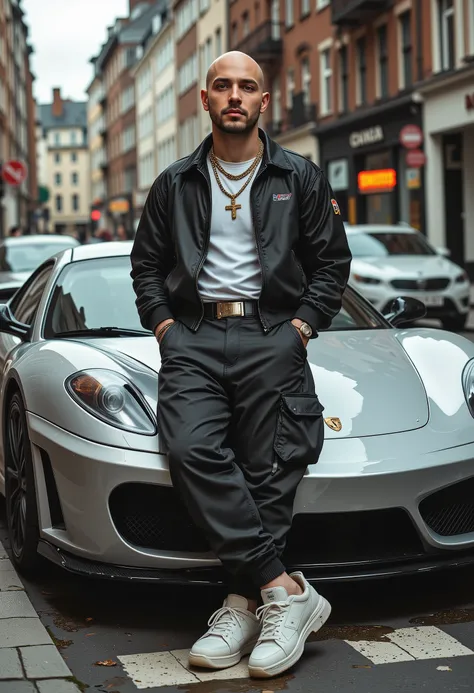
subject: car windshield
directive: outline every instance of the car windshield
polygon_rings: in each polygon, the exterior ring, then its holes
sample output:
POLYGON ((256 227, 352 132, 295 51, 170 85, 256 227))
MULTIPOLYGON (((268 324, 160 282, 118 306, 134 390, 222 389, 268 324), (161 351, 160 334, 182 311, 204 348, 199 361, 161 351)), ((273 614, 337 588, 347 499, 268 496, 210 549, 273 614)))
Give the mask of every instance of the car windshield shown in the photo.
MULTIPOLYGON (((122 256, 80 261, 67 265, 61 273, 51 299, 47 312, 43 336, 50 339, 68 332, 94 330, 107 326, 125 330, 144 330, 140 322, 135 303, 135 296, 130 275, 131 265, 129 256, 122 256)), ((342 309, 333 322, 331 330, 365 329, 387 327, 385 320, 349 286, 344 295, 342 309)), ((112 330, 110 336, 115 336, 112 330)))
POLYGON ((56 241, 52 242, 44 241, 40 241, 28 243, 22 242, 17 244, 13 243, 5 243, 0 246, 0 271, 9 272, 31 272, 43 262, 52 256, 61 251, 71 247, 76 244, 75 240, 65 238, 64 241, 56 241))
POLYGON ((378 232, 372 232, 368 233, 348 233, 348 240, 351 252, 353 257, 385 257, 391 255, 432 255, 436 254, 434 250, 428 244, 422 236, 416 233, 378 232))

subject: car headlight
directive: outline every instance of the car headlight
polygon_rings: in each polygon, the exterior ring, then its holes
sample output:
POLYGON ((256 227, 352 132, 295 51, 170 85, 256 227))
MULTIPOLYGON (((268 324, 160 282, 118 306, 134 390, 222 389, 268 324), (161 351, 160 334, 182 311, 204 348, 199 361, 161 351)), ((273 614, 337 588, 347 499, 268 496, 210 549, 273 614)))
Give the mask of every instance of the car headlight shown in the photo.
POLYGON ((364 276, 359 274, 354 274, 353 277, 356 281, 361 283, 368 284, 373 284, 371 285, 380 284, 381 280, 376 278, 364 276))
POLYGON ((462 273, 458 275, 455 279, 455 283, 465 283, 469 281, 469 279, 467 274, 464 270, 462 273))
POLYGON ((462 379, 463 389, 467 405, 470 412, 474 418, 474 358, 468 362, 464 368, 462 375, 462 379))
POLYGON ((112 371, 101 369, 90 369, 74 374, 67 379, 65 383, 66 390, 72 398, 88 412, 108 424, 127 431, 145 435, 154 435, 157 429, 155 416, 139 390, 125 377, 112 371))

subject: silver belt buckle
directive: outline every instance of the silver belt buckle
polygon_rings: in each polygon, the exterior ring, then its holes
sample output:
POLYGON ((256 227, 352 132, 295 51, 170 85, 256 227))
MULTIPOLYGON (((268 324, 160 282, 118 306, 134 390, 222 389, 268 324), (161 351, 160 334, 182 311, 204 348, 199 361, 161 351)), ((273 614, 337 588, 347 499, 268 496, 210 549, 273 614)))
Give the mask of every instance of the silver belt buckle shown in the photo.
POLYGON ((221 319, 231 317, 244 316, 244 306, 243 302, 218 302, 216 309, 217 315, 217 319, 221 319))

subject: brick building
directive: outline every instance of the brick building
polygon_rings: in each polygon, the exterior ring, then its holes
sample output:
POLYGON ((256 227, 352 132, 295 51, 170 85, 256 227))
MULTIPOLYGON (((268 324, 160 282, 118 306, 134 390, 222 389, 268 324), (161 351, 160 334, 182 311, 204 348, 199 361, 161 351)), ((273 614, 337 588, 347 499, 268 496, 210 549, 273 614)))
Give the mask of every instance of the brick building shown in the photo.
POLYGON ((11 159, 20 160, 28 166, 28 178, 19 186, 4 185, 4 196, 0 198, 0 237, 12 226, 19 225, 28 230, 35 229, 34 214, 37 202, 37 175, 35 130, 36 110, 32 92, 33 76, 30 70, 29 59, 32 49, 28 44, 28 29, 24 21, 24 15, 20 0, 0 0, 0 166, 11 159))
POLYGON ((178 157, 184 156, 193 151, 200 141, 199 130, 200 114, 198 110, 199 82, 199 71, 197 22, 202 8, 206 7, 208 0, 176 0, 173 7, 175 30, 176 52, 177 90, 178 150, 178 157))

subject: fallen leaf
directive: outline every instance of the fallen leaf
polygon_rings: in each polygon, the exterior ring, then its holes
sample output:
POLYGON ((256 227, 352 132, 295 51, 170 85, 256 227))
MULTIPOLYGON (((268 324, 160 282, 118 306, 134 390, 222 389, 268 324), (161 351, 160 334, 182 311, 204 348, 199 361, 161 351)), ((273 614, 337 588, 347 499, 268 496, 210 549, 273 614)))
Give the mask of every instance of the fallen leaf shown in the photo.
POLYGON ((116 664, 118 663, 113 660, 109 659, 107 660, 99 661, 95 662, 95 665, 101 666, 112 667, 118 665, 116 664))
POLYGON ((452 671, 452 669, 448 666, 438 666, 437 669, 439 671, 452 671))
POLYGON ((92 617, 88 617, 85 619, 86 621, 87 622, 93 621, 93 618, 92 617))
POLYGON ((93 636, 96 634, 94 633, 89 633, 84 635, 87 637, 93 636))
POLYGON ((359 668, 370 669, 373 667, 370 665, 352 665, 352 668, 359 668))

